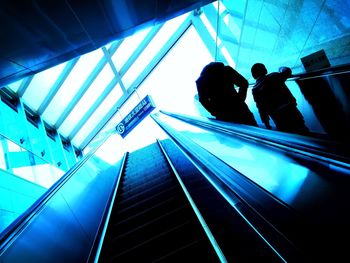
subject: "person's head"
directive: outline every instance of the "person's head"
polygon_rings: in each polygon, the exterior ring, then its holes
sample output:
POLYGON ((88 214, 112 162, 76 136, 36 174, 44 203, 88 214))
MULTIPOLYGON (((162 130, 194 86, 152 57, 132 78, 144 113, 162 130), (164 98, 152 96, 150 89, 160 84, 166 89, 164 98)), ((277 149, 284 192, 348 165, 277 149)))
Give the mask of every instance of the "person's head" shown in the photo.
POLYGON ((258 79, 259 77, 264 76, 267 74, 267 70, 264 64, 260 63, 257 63, 253 65, 251 69, 251 72, 254 79, 258 79))

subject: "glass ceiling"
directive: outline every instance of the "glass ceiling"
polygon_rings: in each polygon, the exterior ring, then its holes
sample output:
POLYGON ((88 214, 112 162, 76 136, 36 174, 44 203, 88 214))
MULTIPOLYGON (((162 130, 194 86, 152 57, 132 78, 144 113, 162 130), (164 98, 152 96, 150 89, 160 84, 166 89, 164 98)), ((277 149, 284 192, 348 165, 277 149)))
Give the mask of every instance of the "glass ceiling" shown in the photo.
POLYGON ((251 80, 250 67, 258 61, 267 64, 269 71, 275 70, 282 65, 292 67, 295 73, 302 71, 300 58, 320 49, 325 50, 332 65, 348 63, 350 52, 349 46, 350 34, 350 1, 324 0, 320 1, 306 0, 256 1, 240 0, 234 1, 215 2, 200 9, 177 17, 165 23, 144 29, 129 37, 115 41, 92 52, 11 84, 7 86, 22 98, 24 103, 41 116, 45 122, 55 128, 64 137, 71 140, 74 146, 83 150, 96 135, 105 127, 112 127, 117 123, 147 94, 151 94, 158 108, 178 112, 196 115, 203 114, 203 110, 195 99, 196 93, 195 81, 204 65, 214 60, 221 61, 238 69, 247 79, 251 80))

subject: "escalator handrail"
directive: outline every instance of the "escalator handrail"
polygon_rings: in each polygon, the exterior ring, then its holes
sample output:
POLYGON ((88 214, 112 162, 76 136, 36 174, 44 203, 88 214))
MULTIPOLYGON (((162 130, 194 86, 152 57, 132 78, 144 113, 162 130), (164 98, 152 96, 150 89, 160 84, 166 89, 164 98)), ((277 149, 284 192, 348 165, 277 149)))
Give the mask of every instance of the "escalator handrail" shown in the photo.
POLYGON ((215 238, 206 222, 198 208, 192 198, 191 195, 187 189, 175 167, 169 155, 169 152, 167 152, 159 139, 157 139, 157 143, 168 164, 169 165, 171 170, 180 186, 187 200, 190 205, 203 229, 209 240, 218 257, 222 263, 227 263, 227 260, 215 238))
POLYGON ((293 74, 288 80, 298 80, 312 78, 321 77, 326 76, 339 74, 346 73, 350 72, 350 64, 346 64, 342 65, 334 66, 316 70, 309 72, 305 72, 297 74, 293 74))
POLYGON ((229 123, 216 120, 212 120, 202 117, 196 117, 182 114, 178 114, 160 110, 160 112, 190 124, 203 128, 213 130, 216 132, 224 133, 232 136, 239 136, 246 139, 253 140, 256 142, 284 150, 288 150, 289 153, 307 156, 322 162, 326 162, 343 168, 349 169, 350 167, 349 145, 340 142, 324 140, 322 139, 286 133, 278 131, 268 130, 256 127, 238 124, 229 123))
MULTIPOLYGON (((346 73, 350 73, 350 64, 346 64, 342 65, 334 66, 307 72, 305 72, 294 74, 286 80, 288 81, 293 81, 306 79, 322 77, 340 74, 346 73)), ((253 87, 255 83, 249 83, 249 87, 253 87)))
POLYGON ((109 134, 96 148, 92 150, 80 160, 76 163, 59 179, 37 200, 23 213, 4 230, 0 235, 0 256, 11 241, 16 235, 20 233, 23 228, 28 224, 35 215, 41 211, 46 204, 57 191, 82 167, 94 154, 112 134, 109 134))
MULTIPOLYGON (((253 214, 255 214, 259 220, 261 228, 267 229, 271 236, 275 236, 280 243, 286 253, 290 255, 289 251, 295 252, 294 245, 278 229, 274 227, 270 219, 271 214, 262 210, 263 204, 268 204, 269 209, 273 208, 279 215, 283 215, 288 218, 295 218, 295 210, 283 201, 277 198, 250 179, 245 176, 219 159, 214 155, 208 152, 203 148, 192 141, 158 118, 154 113, 152 117, 158 124, 173 140, 197 167, 200 167, 201 172, 208 180, 228 202, 234 208, 239 201, 245 204, 253 214)), ((244 219, 244 211, 241 214, 244 219)), ((264 238, 264 233, 260 235, 264 238)))
POLYGON ((126 160, 128 156, 129 152, 126 152, 123 157, 122 159, 120 168, 114 188, 113 187, 114 190, 110 197, 108 201, 108 207, 105 212, 101 221, 101 223, 97 232, 94 243, 91 249, 89 257, 88 262, 92 263, 93 262, 97 263, 98 262, 101 251, 109 222, 114 204, 118 191, 120 185, 120 181, 123 173, 125 172, 126 166, 126 160))

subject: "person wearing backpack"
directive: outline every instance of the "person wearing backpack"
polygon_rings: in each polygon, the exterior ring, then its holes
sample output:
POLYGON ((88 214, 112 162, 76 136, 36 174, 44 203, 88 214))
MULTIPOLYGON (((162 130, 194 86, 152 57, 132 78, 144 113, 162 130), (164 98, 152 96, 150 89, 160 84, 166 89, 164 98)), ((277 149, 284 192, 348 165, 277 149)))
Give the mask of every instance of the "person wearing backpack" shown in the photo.
POLYGON ((248 82, 244 77, 231 67, 219 62, 211 62, 203 68, 199 78, 196 81, 199 100, 206 110, 218 120, 235 123, 256 126, 258 125, 252 113, 249 109, 245 102, 246 96, 247 96, 248 82), (237 92, 235 86, 239 87, 237 92))

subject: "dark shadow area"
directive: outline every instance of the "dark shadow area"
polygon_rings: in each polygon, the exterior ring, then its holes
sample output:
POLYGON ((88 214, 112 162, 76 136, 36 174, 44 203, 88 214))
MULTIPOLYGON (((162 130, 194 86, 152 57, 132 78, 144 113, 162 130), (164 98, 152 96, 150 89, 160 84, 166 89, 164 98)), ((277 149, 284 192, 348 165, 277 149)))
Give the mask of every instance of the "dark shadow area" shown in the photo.
POLYGON ((310 104, 315 114, 325 131, 332 139, 349 142, 350 127, 349 122, 350 121, 349 114, 350 110, 348 102, 349 94, 349 73, 344 73, 342 74, 309 78, 305 78, 297 79, 296 82, 299 86, 301 91, 305 98, 310 104))

